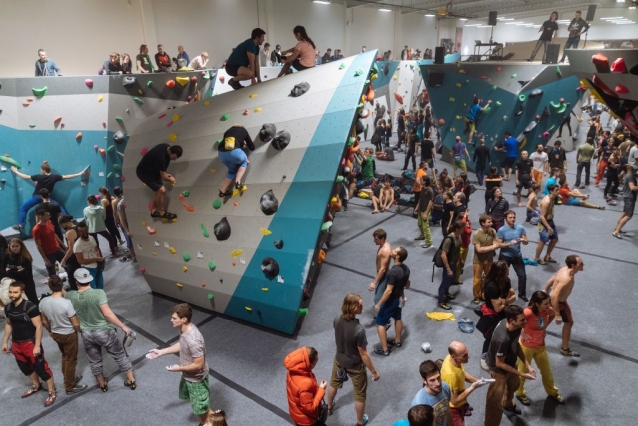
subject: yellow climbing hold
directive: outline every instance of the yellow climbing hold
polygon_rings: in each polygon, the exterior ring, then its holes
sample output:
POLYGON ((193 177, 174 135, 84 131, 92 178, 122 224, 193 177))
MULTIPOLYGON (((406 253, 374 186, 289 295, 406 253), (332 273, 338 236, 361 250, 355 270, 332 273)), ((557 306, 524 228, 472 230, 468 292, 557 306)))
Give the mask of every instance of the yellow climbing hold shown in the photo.
POLYGON ((183 284, 178 282, 177 284, 176 282, 177 287, 182 288, 183 288, 184 285, 183 284))
POLYGON ((455 117, 457 120, 462 118, 461 117, 460 115, 456 115, 455 117))
POLYGON ((182 86, 184 86, 190 82, 190 79, 187 77, 176 77, 175 79, 177 83, 178 83, 182 86))
POLYGON ((143 95, 143 91, 140 89, 138 89, 138 94, 143 95))
POLYGON ((465 70, 461 69, 459 71, 460 74, 465 74, 465 70))
POLYGON ((188 271, 188 267, 187 266, 183 266, 182 268, 183 272, 187 272, 188 271))
POLYGON ((154 256, 157 256, 157 252, 152 252, 153 257, 154 256))
POLYGON ((397 74, 396 76, 395 74, 393 77, 393 80, 397 80, 398 78, 397 74))
POLYGON ((243 253, 243 249, 239 249, 232 252, 231 251, 231 255, 234 259, 235 258, 239 256, 243 253))
POLYGON ((207 100, 202 103, 206 106, 210 105, 210 101, 207 100))
POLYGON ((252 312, 252 308, 247 306, 245 307, 246 311, 251 312, 252 312))
POLYGON ((270 289, 266 288, 262 288, 261 290, 265 292, 266 292, 270 289))
POLYGON ((170 247, 169 250, 169 251, 171 254, 175 254, 176 253, 176 249, 174 247, 170 247))
POLYGON ((451 102, 455 102, 455 98, 454 97, 450 97, 449 100, 451 102))
POLYGON ((98 100, 98 102, 102 102, 104 99, 103 95, 99 95, 98 100))
POLYGON ((262 227, 263 228, 260 228, 261 233, 266 236, 272 234, 272 232, 267 229, 262 227))
POLYGON ((262 111, 262 108, 260 107, 258 107, 253 110, 255 111, 253 112, 258 113, 262 111))
POLYGON ((249 97, 250 98, 254 98, 258 96, 257 94, 253 93, 254 94, 250 94, 249 97))
POLYGON ((456 83, 455 85, 457 88, 461 88, 462 86, 462 84, 461 83, 456 83))
POLYGON ((177 134, 171 133, 168 138, 169 138, 169 141, 174 142, 177 138, 179 136, 175 135, 177 134))
POLYGON ((208 170, 211 172, 209 173, 215 173, 216 171, 217 170, 212 168, 208 170))
POLYGON ((174 114, 172 118, 172 121, 175 122, 179 121, 181 117, 180 116, 179 114, 174 114))

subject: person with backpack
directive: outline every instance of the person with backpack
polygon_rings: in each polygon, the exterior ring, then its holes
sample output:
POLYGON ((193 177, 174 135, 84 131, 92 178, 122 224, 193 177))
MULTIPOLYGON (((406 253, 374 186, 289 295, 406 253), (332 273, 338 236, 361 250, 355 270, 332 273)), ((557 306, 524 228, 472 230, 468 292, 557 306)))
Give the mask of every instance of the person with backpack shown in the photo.
POLYGON ((452 310, 447 302, 456 298, 449 293, 449 289, 456 271, 457 265, 460 258, 461 242, 461 233, 466 226, 462 221, 458 221, 451 224, 448 230, 449 234, 444 239, 441 246, 441 258, 444 269, 442 276, 442 280, 438 290, 438 307, 445 310, 452 310))

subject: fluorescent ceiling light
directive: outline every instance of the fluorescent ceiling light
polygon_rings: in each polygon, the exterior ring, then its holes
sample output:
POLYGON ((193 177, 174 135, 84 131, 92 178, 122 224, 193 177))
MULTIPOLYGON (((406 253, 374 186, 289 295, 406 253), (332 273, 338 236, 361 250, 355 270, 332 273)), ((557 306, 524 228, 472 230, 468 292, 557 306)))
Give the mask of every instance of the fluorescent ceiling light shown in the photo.
POLYGON ((469 20, 469 18, 459 18, 460 21, 465 21, 469 20))
POLYGON ((491 26, 489 25, 478 25, 477 28, 491 28, 491 26))
POLYGON ((625 3, 625 0, 616 0, 616 3, 625 3))
POLYGON ((636 9, 636 6, 629 6, 628 9, 632 10, 636 9))
POLYGON ((433 17, 436 15, 432 14, 426 14, 424 16, 429 17, 433 17))
POLYGON ((620 17, 613 17, 599 18, 602 20, 608 20, 619 19, 623 18, 622 16, 620 17))
POLYGON ((390 12, 393 10, 381 8, 379 9, 378 10, 378 11, 383 12, 390 12))
POLYGON ((317 0, 313 0, 313 3, 322 4, 331 4, 331 1, 317 0))
POLYGON ((481 25, 482 24, 475 23, 477 24, 466 24, 463 26, 468 27, 477 27, 481 25))
POLYGON ((514 21, 514 18, 502 18, 499 20, 504 21, 514 21))
POLYGON ((617 25, 635 24, 635 22, 631 21, 627 22, 618 22, 617 25))

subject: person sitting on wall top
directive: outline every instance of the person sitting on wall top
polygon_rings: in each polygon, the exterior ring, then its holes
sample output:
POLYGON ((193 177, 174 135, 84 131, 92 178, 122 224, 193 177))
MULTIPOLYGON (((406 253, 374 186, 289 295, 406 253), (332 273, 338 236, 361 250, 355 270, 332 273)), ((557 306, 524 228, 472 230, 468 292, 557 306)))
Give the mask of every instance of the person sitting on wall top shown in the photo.
POLYGON ((137 70, 141 73, 152 73, 154 68, 152 63, 148 54, 148 45, 142 44, 139 50, 140 53, 136 56, 136 60, 137 70))
POLYGON ((247 130, 239 124, 235 124, 225 132, 221 142, 218 147, 219 157, 223 164, 227 167, 228 171, 219 191, 219 196, 223 198, 232 195, 233 191, 233 182, 236 189, 241 190, 244 186, 242 179, 247 167, 248 161, 247 153, 244 149, 254 150, 255 146, 247 130))
POLYGON ((264 43, 266 32, 260 28, 252 29, 251 38, 244 41, 235 48, 227 60, 225 68, 227 74, 231 76, 228 83, 235 91, 242 88, 240 81, 250 80, 252 85, 256 84, 261 82, 259 55, 260 46, 264 43))
POLYGON ((283 55, 292 54, 288 55, 278 76, 279 77, 283 76, 289 73, 291 66, 297 71, 301 71, 315 66, 315 51, 316 47, 314 43, 307 33, 305 27, 298 25, 293 29, 293 33, 298 42, 294 47, 282 52, 283 55))
POLYGON ((105 60, 100 71, 100 75, 110 75, 123 74, 122 67, 120 61, 120 55, 116 52, 112 52, 109 56, 109 60, 105 60))
POLYGON ((120 65, 122 70, 122 74, 131 74, 132 72, 132 62, 129 54, 127 53, 123 53, 120 58, 120 65))
MULTIPOLYGON (((55 185, 58 181, 80 177, 82 172, 70 175, 51 174, 51 169, 47 161, 44 161, 40 168, 42 174, 30 175, 22 173, 14 166, 11 167, 12 172, 22 178, 35 182, 35 187, 32 197, 25 201, 20 210, 19 219, 19 223, 12 228, 19 230, 23 229, 26 223, 26 217, 29 210, 41 202, 42 198, 39 191, 45 187, 51 194, 55 185)), ((50 198, 50 201, 58 203, 54 199, 50 198)))
POLYGON ((162 143, 157 145, 149 150, 142 158, 138 164, 136 170, 137 177, 152 190, 155 192, 153 203, 153 209, 150 217, 171 220, 176 219, 177 215, 167 212, 164 208, 164 195, 166 191, 163 181, 175 183, 175 178, 166 171, 169 165, 171 160, 176 160, 182 156, 183 150, 181 146, 177 145, 172 146, 166 143, 162 143))
POLYGON ((329 48, 325 51, 327 52, 322 56, 322 64, 325 64, 331 61, 332 59, 332 50, 333 49, 329 48))
MULTIPOLYGON (((207 64, 209 59, 209 55, 206 51, 202 51, 201 54, 194 58, 193 59, 188 65, 188 67, 194 70, 197 70, 206 69, 207 64)), ((179 59, 178 62, 179 64, 179 59)))
POLYGON ((35 63, 35 77, 44 76, 62 76, 62 72, 57 65, 54 60, 47 58, 47 55, 44 49, 39 49, 38 51, 39 59, 35 63))
POLYGON ((180 68, 179 63, 180 58, 185 60, 185 64, 189 64, 190 60, 189 55, 185 51, 182 45, 179 45, 177 49, 178 53, 177 57, 173 58, 172 57, 173 63, 174 63, 176 68, 180 68))
POLYGON ((157 65, 159 72, 166 72, 171 70, 171 63, 170 56, 164 51, 162 43, 157 45, 158 52, 155 55, 155 61, 157 65))

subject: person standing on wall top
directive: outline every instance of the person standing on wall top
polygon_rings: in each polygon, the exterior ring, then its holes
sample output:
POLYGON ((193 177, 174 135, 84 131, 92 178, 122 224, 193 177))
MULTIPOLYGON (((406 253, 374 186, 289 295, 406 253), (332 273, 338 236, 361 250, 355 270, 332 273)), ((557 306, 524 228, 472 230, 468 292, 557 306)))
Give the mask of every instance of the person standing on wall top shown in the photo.
POLYGON ((219 191, 219 196, 223 198, 232 195, 233 191, 233 182, 235 189, 240 190, 245 186, 241 179, 242 179, 248 164, 247 154, 244 150, 244 144, 251 152, 256 148, 247 130, 239 124, 236 124, 225 132, 222 141, 218 147, 219 157, 223 164, 227 167, 228 171, 219 191))
POLYGON ((259 48, 264 42, 266 32, 260 28, 252 29, 251 38, 246 40, 241 43, 233 50, 226 63, 225 70, 232 78, 227 82, 235 91, 242 88, 240 81, 250 80, 252 85, 261 83, 260 67, 259 62, 259 48))
POLYGON ((289 71, 291 66, 297 71, 301 71, 315 66, 315 51, 316 47, 314 43, 307 33, 305 27, 298 25, 293 29, 293 33, 298 42, 294 47, 282 52, 283 56, 291 52, 291 55, 287 56, 282 68, 278 76, 279 77, 286 75, 289 71))
POLYGON ((542 62, 546 63, 547 45, 555 40, 558 29, 557 18, 558 20, 558 12, 554 11, 550 14, 550 19, 544 22, 540 28, 538 32, 542 32, 542 33, 530 57, 527 61, 532 62, 541 46, 544 48, 543 58, 542 62))
POLYGON ((39 49, 38 51, 39 59, 35 63, 35 77, 48 76, 57 76, 62 76, 62 72, 57 65, 54 60, 47 58, 47 55, 44 49, 39 49))
POLYGON ((565 44, 563 55, 559 63, 563 63, 567 55, 567 50, 571 47, 577 50, 580 39, 580 36, 584 33, 589 29, 589 25, 586 21, 581 18, 581 12, 582 11, 578 10, 575 12, 575 16, 570 23, 568 28, 569 34, 568 38, 565 44))
POLYGON ((154 67, 148 54, 148 46, 145 44, 141 44, 139 51, 140 53, 136 57, 136 69, 141 73, 152 73, 154 68, 154 67))
MULTIPOLYGON (((45 188, 52 194, 55 184, 59 181, 78 177, 82 175, 82 172, 70 175, 51 174, 51 169, 47 161, 44 161, 40 168, 41 174, 33 175, 29 175, 19 172, 15 166, 11 167, 12 172, 24 179, 35 182, 35 187, 32 197, 24 202, 20 209, 19 219, 19 223, 12 228, 19 230, 23 229, 26 223, 26 217, 29 210, 33 207, 43 201, 39 191, 45 188)), ((57 202, 56 200, 50 199, 51 202, 57 202)))
POLYGON ((163 143, 157 145, 148 151, 143 157, 137 166, 136 173, 139 179, 155 192, 153 203, 153 209, 150 217, 171 220, 175 219, 177 215, 167 212, 164 207, 164 195, 166 191, 163 181, 175 183, 175 178, 170 174, 166 172, 171 160, 176 160, 182 156, 183 151, 182 146, 163 143))

